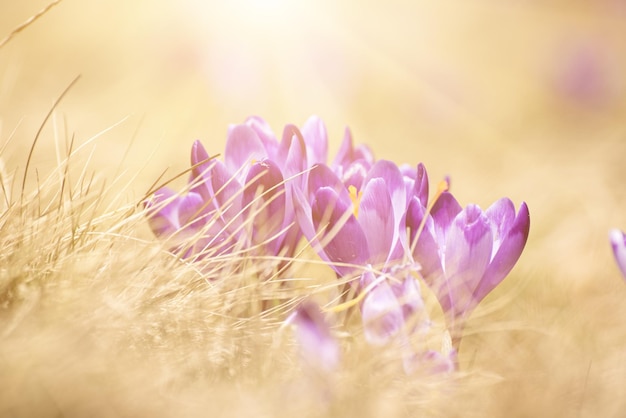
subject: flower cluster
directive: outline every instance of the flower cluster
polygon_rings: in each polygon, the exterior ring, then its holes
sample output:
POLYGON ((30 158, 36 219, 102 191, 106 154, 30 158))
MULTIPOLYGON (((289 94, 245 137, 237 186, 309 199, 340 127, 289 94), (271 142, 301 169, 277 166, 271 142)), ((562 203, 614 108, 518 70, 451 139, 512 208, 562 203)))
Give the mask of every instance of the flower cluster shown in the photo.
MULTIPOLYGON (((263 119, 255 117, 229 128, 223 161, 211 157, 198 140, 192 146, 190 179, 185 193, 179 194, 167 188, 159 189, 147 204, 150 227, 159 238, 169 239, 171 251, 185 258, 201 258, 245 251, 258 255, 290 258, 302 235, 339 278, 350 284, 348 293, 358 295, 334 310, 349 309, 358 305, 361 313, 364 338, 374 346, 399 345, 405 352, 405 370, 413 369, 416 361, 428 361, 439 370, 453 368, 464 325, 472 311, 510 272, 524 248, 529 232, 529 212, 524 202, 517 211, 509 199, 501 199, 484 211, 476 205, 461 206, 448 189, 448 180, 443 181, 433 197, 429 199, 429 179, 424 165, 400 166, 390 161, 375 159, 370 149, 363 145, 355 146, 348 129, 336 157, 328 164, 326 128, 319 118, 312 116, 300 130, 291 124, 285 128, 280 143, 263 119), (431 326, 422 298, 420 282, 429 287, 438 300, 445 315, 452 347, 444 352, 425 349, 415 352, 410 341, 431 326)), ((301 328, 301 339, 314 342, 335 364, 337 355, 323 322, 309 303, 293 315, 293 323, 301 328)))
POLYGON ((309 166, 326 156, 327 140, 324 126, 318 118, 312 117, 301 131, 292 126, 285 127, 282 140, 278 141, 266 122, 259 118, 251 117, 243 124, 229 127, 223 161, 210 157, 200 141, 194 141, 191 153, 191 173, 186 194, 178 194, 166 187, 157 190, 147 204, 150 226, 157 237, 169 240, 172 244, 172 251, 186 257, 202 258, 206 256, 227 254, 242 250, 252 250, 268 255, 291 257, 301 234, 294 220, 292 188, 303 182, 298 176, 309 166))

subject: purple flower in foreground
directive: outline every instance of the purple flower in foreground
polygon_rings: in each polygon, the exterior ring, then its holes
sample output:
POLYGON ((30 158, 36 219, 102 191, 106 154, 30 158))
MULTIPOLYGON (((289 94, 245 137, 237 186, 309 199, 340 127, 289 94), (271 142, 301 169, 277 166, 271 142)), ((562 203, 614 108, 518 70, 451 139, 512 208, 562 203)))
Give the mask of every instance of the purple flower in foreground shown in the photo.
POLYGON ((609 236, 615 258, 618 265, 625 279, 626 279, 626 234, 619 230, 615 229, 612 229, 609 236))
POLYGON ((321 371, 329 372, 337 369, 340 359, 340 350, 337 342, 330 332, 330 328, 318 306, 311 302, 303 302, 289 317, 285 322, 295 325, 295 334, 299 347, 303 362, 308 366, 321 371))
POLYGON ((373 345, 385 345, 398 336, 407 339, 411 333, 415 331, 417 327, 425 325, 419 316, 425 316, 424 305, 417 281, 412 276, 408 275, 400 282, 392 282, 388 280, 379 280, 375 283, 376 279, 372 271, 366 271, 362 276, 361 281, 362 287, 366 288, 370 285, 376 284, 366 295, 361 306, 361 311, 364 327, 364 335, 367 342, 373 345))
MULTIPOLYGON (((418 372, 433 374, 449 373, 457 369, 456 350, 449 344, 442 344, 441 352, 427 349, 416 349, 413 343, 424 344, 422 340, 431 329, 431 323, 426 313, 419 286, 415 278, 408 273, 402 282, 387 280, 380 281, 366 295, 361 306, 361 311, 364 329, 364 337, 369 344, 377 346, 385 346, 393 343, 402 354, 404 371, 409 375, 418 372)), ((371 272, 367 272, 362 275, 362 283, 372 283, 374 276, 371 272)), ((449 333, 444 335, 444 341, 450 341, 449 333)))
POLYGON ((425 367, 430 374, 445 374, 450 373, 456 370, 458 366, 457 361, 457 353, 454 348, 450 347, 449 350, 444 353, 433 350, 426 351, 419 359, 419 363, 425 367))
POLYGON ((410 239, 414 244, 413 255, 415 260, 421 264, 423 277, 435 293, 447 317, 454 342, 458 343, 465 320, 482 299, 498 285, 510 271, 520 256, 528 237, 530 220, 527 205, 523 202, 516 215, 514 204, 504 197, 483 212, 477 205, 469 205, 463 209, 449 192, 443 192, 434 205, 429 215, 421 226, 426 211, 424 203, 414 198, 410 203, 406 222, 410 232, 410 239))

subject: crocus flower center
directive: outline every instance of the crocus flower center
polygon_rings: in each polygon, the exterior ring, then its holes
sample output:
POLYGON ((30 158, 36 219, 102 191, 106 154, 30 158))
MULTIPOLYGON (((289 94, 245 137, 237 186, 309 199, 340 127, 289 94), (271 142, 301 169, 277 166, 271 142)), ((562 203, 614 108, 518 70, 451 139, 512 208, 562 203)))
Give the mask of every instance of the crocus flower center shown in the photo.
POLYGON ((349 185, 351 186, 348 186, 349 195, 353 205, 353 212, 354 216, 358 219, 358 217, 360 201, 362 197, 362 191, 357 191, 357 188, 353 185, 349 185))

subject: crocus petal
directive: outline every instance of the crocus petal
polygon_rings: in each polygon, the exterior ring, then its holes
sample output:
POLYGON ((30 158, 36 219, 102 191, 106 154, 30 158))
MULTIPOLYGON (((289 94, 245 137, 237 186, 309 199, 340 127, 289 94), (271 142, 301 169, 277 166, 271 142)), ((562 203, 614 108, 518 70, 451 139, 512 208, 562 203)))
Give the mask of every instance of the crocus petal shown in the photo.
MULTIPOLYGON (((364 335, 367 342, 373 345, 384 345, 389 343, 393 337, 397 335, 404 327, 404 319, 402 310, 388 282, 384 280, 373 288, 367 295, 364 300, 361 309, 364 328, 364 335)), ((369 271, 363 274, 371 274, 369 271)))
POLYGON ((243 205, 246 206, 254 200, 259 199, 266 201, 270 201, 268 204, 268 211, 272 213, 278 212, 281 219, 284 217, 285 204, 284 181, 280 168, 272 160, 263 160, 253 164, 246 179, 245 187, 243 197, 243 205))
POLYGON ((364 181, 367 174, 372 165, 364 160, 357 160, 352 163, 343 170, 343 174, 341 175, 341 179, 345 186, 346 187, 353 186, 360 190, 363 186, 364 181))
POLYGON ((403 176, 396 164, 390 161, 384 160, 379 160, 373 165, 364 181, 364 184, 368 184, 371 179, 382 178, 385 183, 392 201, 394 218, 396 223, 396 226, 399 227, 399 221, 404 213, 406 212, 407 205, 406 198, 406 193, 403 176))
MULTIPOLYGON (((195 140, 192 145, 191 156, 190 161, 191 159, 191 166, 195 166, 199 164, 207 164, 210 157, 200 140, 195 140)), ((195 167, 193 172, 197 172, 198 168, 199 167, 195 167)))
POLYGON ((326 164, 317 164, 311 168, 308 178, 308 196, 313 197, 318 190, 323 187, 330 187, 337 193, 342 201, 350 201, 350 197, 348 192, 342 181, 337 176, 326 164))
POLYGON ((413 194, 413 190, 414 190, 417 173, 415 168, 407 164, 403 164, 399 166, 399 168, 401 173, 404 181, 406 193, 406 201, 408 202, 413 194))
POLYGON ((213 256, 231 253, 236 246, 240 244, 237 240, 237 236, 230 232, 224 221, 220 218, 213 217, 207 220, 207 224, 202 227, 200 237, 194 244, 191 252, 197 259, 201 259, 207 256, 213 256))
POLYGON ((149 225, 156 237, 166 237, 174 233, 180 226, 178 219, 178 214, 179 198, 174 191, 166 187, 156 191, 153 197, 144 204, 148 212, 147 215, 149 225))
POLYGON ((208 175, 211 167, 214 162, 210 160, 210 157, 206 150, 200 141, 196 140, 192 145, 191 158, 190 158, 192 167, 191 176, 189 182, 191 186, 191 191, 201 194, 208 202, 213 194, 205 190, 209 185, 208 175))
MULTIPOLYGON (((353 143, 351 134, 350 129, 346 128, 342 142, 338 151, 331 165, 335 170, 340 167, 347 166, 352 161, 354 161, 353 154, 353 143)), ((342 175, 342 173, 339 174, 342 175)))
MULTIPOLYGON (((420 163, 415 170, 411 166, 405 165, 401 170, 405 184, 406 194, 406 201, 407 211, 404 213, 399 225, 400 237, 400 242, 406 251, 410 252, 412 243, 414 242, 417 232, 425 214, 428 201, 428 195, 429 191, 428 178, 424 165, 420 163), (409 231, 409 237, 405 236, 409 231), (415 207, 410 208, 411 204, 415 207), (408 232, 406 228, 410 228, 408 232)), ((440 256, 435 252, 431 252, 428 260, 422 259, 427 264, 432 264, 433 269, 427 266, 428 274, 437 267, 441 268, 440 256)), ((437 246, 432 246, 430 241, 434 244, 432 237, 428 244, 431 250, 436 250, 437 246)), ((432 228, 432 217, 429 216, 427 224, 432 228)), ((427 249, 422 247, 419 251, 427 251, 427 249)), ((426 233, 430 233, 427 229, 426 233)))
POLYGON ((311 302, 303 302, 287 320, 287 323, 292 323, 295 327, 295 334, 299 347, 302 358, 306 365, 327 372, 335 370, 339 366, 340 356, 340 350, 337 342, 330 332, 330 328, 319 307, 315 304, 311 302))
MULTIPOLYGON (((282 227, 286 229, 282 237, 282 242, 278 241, 276 242, 280 245, 278 249, 273 252, 274 254, 282 256, 286 258, 293 258, 297 245, 302 237, 302 233, 296 220, 294 212, 286 212, 291 214, 288 221, 286 220, 282 227)), ((285 263, 289 263, 287 260, 285 263)))
POLYGON ((504 237, 500 237, 500 245, 478 286, 474 292, 474 300, 478 303, 503 280, 513 267, 519 258, 528 238, 530 222, 529 212, 526 204, 522 203, 518 213, 504 237))
POLYGON ((419 263, 421 267, 420 271, 426 282, 431 286, 434 284, 434 280, 443 276, 442 256, 444 256, 436 239, 433 217, 428 216, 418 238, 417 234, 426 212, 426 208, 422 204, 418 197, 413 196, 410 202, 406 215, 406 225, 410 233, 409 246, 413 246, 413 257, 415 261, 419 263), (414 243, 417 237, 417 243, 414 243))
POLYGON ((427 207, 428 203, 429 185, 429 181, 427 173, 424 165, 421 162, 417 167, 415 182, 414 181, 413 195, 416 196, 424 207, 427 207))
POLYGON ((326 127, 321 119, 314 115, 307 120, 302 129, 302 133, 306 146, 308 166, 311 166, 318 163, 327 163, 328 143, 326 127))
MULTIPOLYGON (((256 116, 248 117, 244 123, 251 128, 255 132, 265 148, 270 159, 275 159, 278 146, 278 142, 275 135, 270 126, 265 120, 260 117, 256 116)), ((231 125, 231 130, 233 128, 231 125)))
POLYGON ((446 240, 447 231, 458 214, 463 210, 452 194, 448 192, 444 192, 439 197, 432 207, 431 212, 434 221, 435 227, 436 238, 438 242, 444 243, 446 240))
POLYGON ((432 374, 437 375, 453 373, 456 370, 457 358, 456 350, 452 350, 446 355, 434 350, 428 350, 420 357, 422 368, 428 374, 432 374))
POLYGON ((618 265, 625 279, 626 277, 626 235, 621 231, 616 229, 612 229, 609 236, 615 258, 618 265))
POLYGON ((375 160, 372 150, 366 145, 364 144, 360 144, 354 149, 353 154, 353 159, 356 160, 363 160, 368 162, 372 164, 374 164, 375 160))
POLYGON ((392 209, 390 212, 393 216, 393 226, 394 236, 388 254, 394 252, 394 257, 397 253, 391 250, 404 248, 402 245, 398 245, 400 238, 401 221, 404 217, 407 209, 406 193, 406 189, 403 176, 396 164, 390 161, 384 160, 380 160, 373 165, 364 181, 365 186, 373 179, 379 178, 383 179, 389 195, 391 199, 392 209))
POLYGON ((367 183, 362 195, 359 211, 359 215, 358 220, 366 236, 369 245, 370 261, 376 268, 381 269, 386 261, 394 243, 394 235, 396 232, 391 199, 385 181, 381 178, 375 178, 367 183))
POLYGON ((373 157, 371 161, 364 158, 357 157, 354 151, 351 134, 348 128, 346 128, 344 138, 337 154, 330 167, 344 183, 346 187, 353 185, 358 189, 362 188, 363 181, 366 173, 373 164, 373 157))
MULTIPOLYGON (((268 239, 280 231, 285 215, 285 188, 281 171, 277 165, 271 160, 263 160, 254 164, 248 173, 243 197, 244 217, 252 220, 253 242, 259 243, 268 239)), ((281 241, 281 238, 272 242, 272 253, 276 252, 281 241)))
POLYGON ((211 160, 209 155, 200 141, 196 140, 192 145, 191 160, 192 169, 189 181, 190 188, 190 192, 199 194, 204 202, 205 208, 203 208, 204 212, 215 212, 218 208, 211 178, 213 171, 213 166, 219 162, 216 160, 211 160))
POLYGON ((200 194, 193 192, 189 192, 187 195, 183 196, 179 199, 178 215, 179 221, 179 225, 182 227, 196 230, 202 227, 207 221, 206 216, 202 216, 205 212, 205 203, 200 194))
POLYGON ((345 129, 344 138, 336 155, 336 156, 331 165, 334 170, 341 170, 349 165, 353 162, 359 160, 364 160, 370 164, 374 164, 375 159, 370 149, 364 145, 359 145, 356 149, 353 145, 352 135, 348 127, 345 129))
POLYGON ((283 174, 285 178, 290 178, 296 175, 301 175, 294 183, 300 187, 304 187, 306 176, 304 173, 308 167, 307 166, 306 146, 301 133, 295 125, 288 125, 284 127, 283 136, 278 152, 277 161, 282 163, 283 174))
POLYGON ((311 246, 326 263, 331 264, 331 261, 325 252, 319 241, 319 236, 313 223, 311 206, 307 198, 301 190, 295 187, 292 194, 297 223, 305 238, 307 239, 311 246))
MULTIPOLYGON (((351 202, 341 199, 335 190, 329 187, 322 187, 317 191, 312 206, 312 218, 315 229, 323 231, 320 241, 324 246, 324 251, 332 262, 353 264, 357 267, 363 265, 369 258, 369 253, 367 239, 359 223, 352 213, 351 202)), ((344 275, 351 273, 355 267, 335 265, 333 267, 339 274, 344 275)))
POLYGON ((234 176, 221 161, 215 161, 209 174, 211 187, 207 189, 215 195, 213 197, 209 196, 208 199, 215 199, 216 206, 222 219, 226 222, 231 222, 231 229, 237 229, 241 223, 242 197, 242 186, 234 176))
POLYGON ((251 127, 242 124, 231 127, 226 143, 224 156, 226 166, 231 173, 240 172, 243 166, 244 170, 242 176, 245 176, 248 166, 256 161, 268 158, 267 151, 256 133, 251 127))
POLYGON ((469 205, 458 214, 448 231, 445 243, 444 269, 446 278, 445 286, 441 287, 437 292, 444 312, 448 312, 457 316, 461 315, 475 306, 476 302, 472 300, 474 292, 485 272, 490 262, 493 243, 493 237, 488 219, 479 207, 475 205, 469 205))
POLYGON ((408 275, 401 284, 393 285, 391 287, 402 310, 404 320, 406 324, 411 324, 413 329, 416 327, 421 325, 418 317, 424 312, 424 302, 416 279, 408 275))
POLYGON ((497 201, 488 208, 485 212, 490 221, 494 238, 493 256, 497 252, 504 238, 506 237, 514 222, 516 217, 515 207, 511 200, 507 198, 502 198, 497 201))
POLYGON ((387 271, 391 268, 398 267, 399 263, 403 263, 410 260, 410 248, 408 244, 406 225, 406 213, 402 215, 399 224, 401 226, 394 231, 395 235, 387 260, 387 271))
POLYGON ((209 160, 209 155, 200 141, 196 139, 192 146, 190 159, 192 167, 191 176, 189 182, 191 186, 191 191, 198 193, 208 202, 214 203, 213 202, 215 195, 212 186, 211 180, 213 167, 219 161, 215 160, 209 160))
POLYGON ((411 165, 407 164, 400 164, 399 168, 403 176, 403 177, 411 179, 414 181, 415 180, 417 176, 417 172, 415 168, 411 165))

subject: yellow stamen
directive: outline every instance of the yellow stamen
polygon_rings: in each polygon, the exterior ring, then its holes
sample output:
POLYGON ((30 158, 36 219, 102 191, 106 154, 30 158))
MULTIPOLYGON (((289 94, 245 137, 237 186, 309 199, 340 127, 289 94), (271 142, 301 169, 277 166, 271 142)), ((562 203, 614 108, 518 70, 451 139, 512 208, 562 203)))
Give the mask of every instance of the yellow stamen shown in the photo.
POLYGON ((353 204, 353 213, 356 219, 358 217, 360 203, 360 201, 362 197, 362 191, 357 192, 357 188, 353 185, 349 185, 348 188, 350 198, 353 204))

